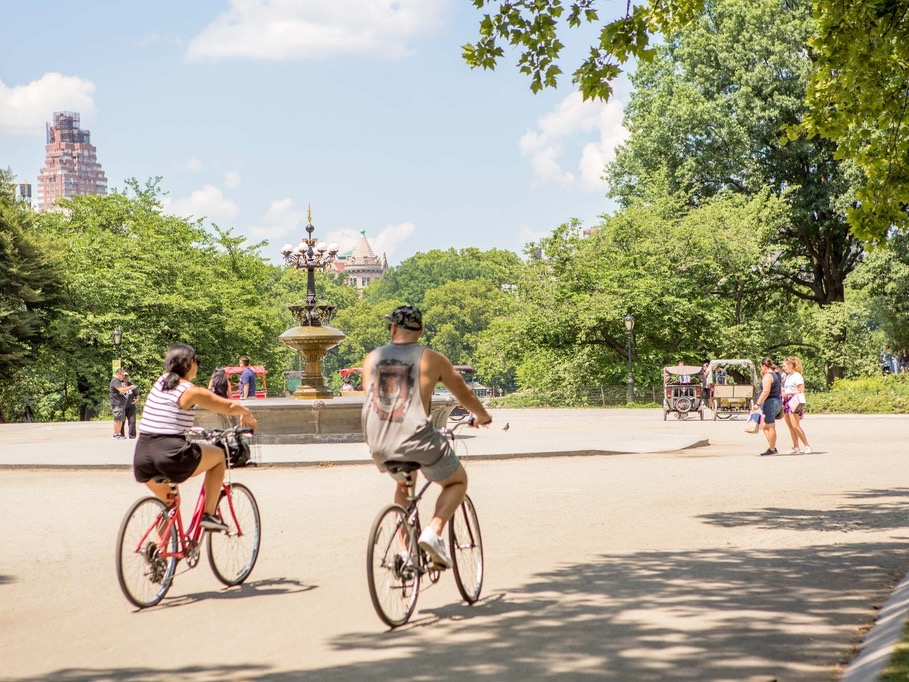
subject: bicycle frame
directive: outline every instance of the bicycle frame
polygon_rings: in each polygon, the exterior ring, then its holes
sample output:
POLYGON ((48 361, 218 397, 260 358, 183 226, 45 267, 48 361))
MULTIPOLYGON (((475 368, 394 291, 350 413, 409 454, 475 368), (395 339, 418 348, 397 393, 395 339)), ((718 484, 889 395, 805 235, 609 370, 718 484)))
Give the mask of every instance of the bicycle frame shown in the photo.
MULTIPOLYGON (((167 523, 159 534, 158 544, 162 545, 161 558, 165 559, 174 558, 179 560, 186 559, 199 546, 203 530, 201 523, 206 501, 205 488, 203 483, 188 527, 184 529, 180 506, 181 498, 177 484, 171 484, 171 492, 168 496, 171 505, 162 513, 162 517, 167 519, 167 523), (175 525, 178 537, 178 546, 176 552, 170 552, 164 539, 168 538, 175 525)), ((229 512, 238 530, 237 535, 244 535, 233 507, 233 498, 230 492, 230 481, 221 484, 227 500, 229 512)), ((156 532, 161 520, 157 519, 148 529, 137 544, 135 552, 140 552, 151 532, 156 532)))

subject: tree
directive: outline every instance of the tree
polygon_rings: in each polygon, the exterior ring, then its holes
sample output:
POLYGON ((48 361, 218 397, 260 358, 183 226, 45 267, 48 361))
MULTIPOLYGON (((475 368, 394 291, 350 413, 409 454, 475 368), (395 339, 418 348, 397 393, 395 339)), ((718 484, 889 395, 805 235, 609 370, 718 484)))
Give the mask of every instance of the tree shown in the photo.
POLYGON ((217 365, 233 364, 240 355, 249 355, 267 366, 291 352, 279 349, 276 338, 286 327, 270 296, 281 271, 265 262, 257 252, 260 245, 245 246, 244 240, 216 228, 216 237, 195 222, 161 214, 157 179, 142 186, 131 180, 127 191, 101 196, 80 196, 64 201, 65 212, 42 213, 35 229, 60 244, 65 299, 41 349, 43 374, 33 380, 58 385, 65 415, 76 409, 82 419, 91 417, 106 401, 112 355, 111 330, 123 330, 123 357, 133 376, 145 390, 159 374, 167 347, 180 340, 194 345, 203 361, 202 372, 209 372, 217 365))
MULTIPOLYGON (((909 199, 909 137, 906 133, 909 71, 909 6, 905 0, 812 0, 815 23, 805 47, 814 61, 804 118, 790 127, 790 136, 795 139, 802 133, 827 139, 837 147, 837 158, 853 162, 864 176, 851 198, 846 218, 856 237, 877 242, 885 238, 892 227, 906 228, 909 199)), ((652 0, 646 4, 627 2, 625 15, 607 22, 601 18, 596 0, 472 0, 477 9, 495 8, 480 20, 478 42, 463 45, 463 58, 473 68, 494 69, 505 54, 502 45, 508 44, 518 49, 518 69, 530 77, 531 91, 557 86, 562 70, 560 59, 568 31, 583 33, 588 26, 598 29, 597 39, 573 73, 572 81, 585 98, 609 99, 613 91, 612 84, 632 57, 643 63, 655 56, 650 37, 656 33, 673 39, 677 31, 691 27, 701 15, 719 4, 710 0, 652 0)), ((801 0, 779 0, 775 3, 778 13, 799 12, 806 6, 801 0)))
POLYGON ((665 179, 670 193, 683 192, 694 207, 720 192, 729 191, 755 196, 766 188, 790 204, 789 220, 781 225, 769 244, 776 258, 761 264, 764 275, 789 295, 823 305, 844 300, 844 281, 861 257, 861 244, 849 233, 845 211, 852 193, 851 177, 835 157, 833 144, 823 139, 785 141, 784 128, 798 124, 805 114, 804 94, 811 65, 803 46, 812 26, 807 3, 787 3, 788 11, 779 12, 779 0, 764 0, 746 3, 723 0, 710 4, 710 8, 696 23, 678 32, 631 78, 635 88, 626 112, 626 124, 632 134, 608 170, 613 194, 623 203, 642 195, 654 181, 665 179))
POLYGON ((445 355, 455 364, 470 364, 475 352, 477 336, 497 317, 509 314, 512 302, 510 297, 487 279, 455 280, 427 291, 424 300, 423 316, 426 329, 425 344, 445 355))
POLYGON ((388 299, 402 300, 421 309, 426 291, 455 280, 486 279, 497 288, 510 282, 521 263, 517 255, 511 252, 495 249, 484 252, 474 247, 457 250, 452 248, 445 251, 437 250, 417 254, 404 260, 399 266, 390 269, 381 280, 369 286, 366 291, 367 298, 373 302, 388 299))
MULTIPOLYGON (((11 175, 0 172, 0 376, 15 377, 19 372, 30 370, 36 359, 32 351, 42 340, 56 316, 62 293, 61 269, 63 264, 58 257, 59 250, 34 232, 35 213, 26 206, 14 200, 11 175)), ((22 396, 11 391, 7 396, 0 396, 0 422, 7 420, 4 412, 23 407, 22 396)))
POLYGON ((810 136, 818 135, 837 142, 837 157, 855 163, 862 172, 862 181, 855 194, 855 201, 848 211, 848 221, 859 238, 882 242, 892 227, 909 228, 909 119, 906 115, 909 97, 909 4, 904 0, 814 0, 815 30, 809 41, 815 66, 807 93, 808 113, 801 128, 810 136))
POLYGON ((652 0, 645 4, 627 2, 625 15, 606 23, 601 22, 597 0, 577 0, 570 2, 559 0, 473 0, 474 6, 481 10, 487 6, 497 7, 494 13, 484 15, 479 27, 480 40, 462 46, 464 60, 473 68, 493 69, 504 55, 502 44, 509 44, 519 49, 518 69, 531 78, 531 90, 535 93, 545 87, 556 87, 562 71, 559 61, 564 45, 559 35, 567 29, 579 29, 587 24, 599 26, 598 41, 589 47, 588 55, 574 72, 572 79, 586 99, 595 97, 607 100, 612 93, 612 83, 623 71, 622 66, 632 59, 645 60, 654 56, 650 42, 652 33, 668 33, 691 22, 704 5, 704 0, 652 0))

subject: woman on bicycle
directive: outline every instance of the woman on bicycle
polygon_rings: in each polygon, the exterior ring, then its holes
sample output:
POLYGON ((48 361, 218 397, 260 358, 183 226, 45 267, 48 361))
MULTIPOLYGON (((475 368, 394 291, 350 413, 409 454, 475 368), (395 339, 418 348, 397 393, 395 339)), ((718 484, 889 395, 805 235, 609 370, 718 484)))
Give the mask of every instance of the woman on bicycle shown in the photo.
POLYGON ((225 471, 224 450, 212 444, 188 442, 184 433, 195 424, 193 408, 197 406, 229 416, 238 416, 241 425, 257 428, 257 421, 248 408, 239 402, 219 397, 210 391, 196 386, 192 382, 199 370, 199 360, 192 345, 179 343, 170 348, 164 361, 164 374, 157 379, 146 400, 134 455, 134 472, 136 480, 146 484, 155 496, 169 505, 170 483, 159 482, 154 479, 166 479, 171 483, 178 484, 201 473, 205 474, 205 509, 201 524, 205 529, 223 532, 229 528, 214 516, 225 471))

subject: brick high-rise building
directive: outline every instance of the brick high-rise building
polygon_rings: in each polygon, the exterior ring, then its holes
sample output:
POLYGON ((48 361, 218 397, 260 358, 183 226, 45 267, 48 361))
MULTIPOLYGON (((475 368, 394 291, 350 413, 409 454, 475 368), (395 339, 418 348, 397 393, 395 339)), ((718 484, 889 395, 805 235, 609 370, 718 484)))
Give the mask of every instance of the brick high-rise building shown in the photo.
POLYGON ((53 116, 53 124, 47 123, 47 137, 45 166, 41 169, 38 179, 38 208, 42 210, 51 210, 58 198, 92 194, 107 194, 107 179, 97 159, 96 149, 90 142, 90 131, 81 129, 79 112, 55 112, 53 116))

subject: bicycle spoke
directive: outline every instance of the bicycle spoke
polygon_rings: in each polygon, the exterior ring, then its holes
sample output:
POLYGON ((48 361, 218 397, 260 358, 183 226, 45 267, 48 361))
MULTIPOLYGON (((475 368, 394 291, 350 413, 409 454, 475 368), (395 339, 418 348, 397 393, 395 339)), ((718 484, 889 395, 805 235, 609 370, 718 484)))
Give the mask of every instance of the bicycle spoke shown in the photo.
POLYGON ((177 550, 177 530, 172 524, 165 538, 160 537, 167 527, 165 514, 166 506, 159 499, 150 497, 138 500, 125 515, 118 535, 117 546, 117 573, 120 586, 127 599, 140 608, 152 606, 160 602, 167 592, 172 582, 177 562, 174 556, 164 557, 165 552, 173 555, 177 550))
POLYGON ((482 587, 484 569, 482 540, 477 513, 470 498, 466 497, 449 523, 449 540, 456 583, 461 596, 470 604, 478 600, 482 587))
POLYGON ((391 505, 380 512, 371 528, 367 560, 367 569, 370 595, 377 613, 384 622, 393 627, 406 623, 414 609, 419 591, 421 574, 417 562, 416 547, 412 547, 413 553, 408 548, 408 529, 405 523, 405 510, 398 506, 391 505))
POLYGON ((207 537, 209 562, 214 573, 218 580, 228 586, 239 585, 251 574, 258 556, 261 537, 260 517, 257 504, 250 490, 242 484, 235 483, 230 486, 230 497, 222 490, 216 513, 229 527, 228 532, 209 532, 207 537))

